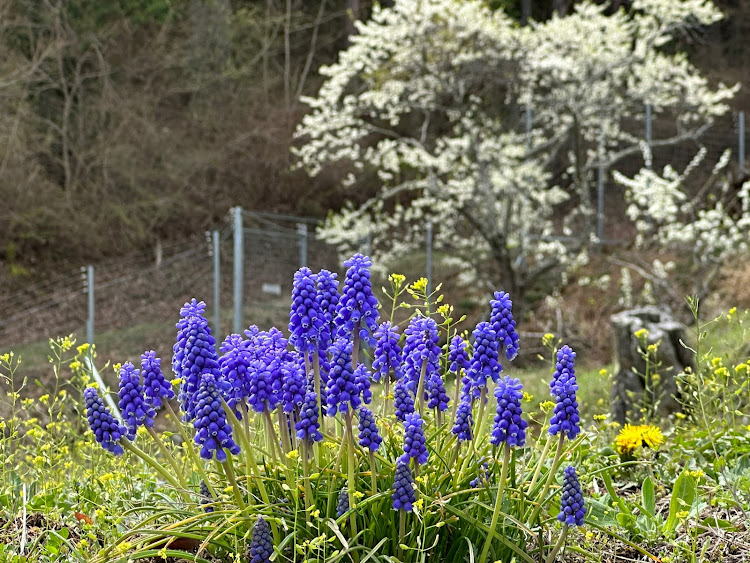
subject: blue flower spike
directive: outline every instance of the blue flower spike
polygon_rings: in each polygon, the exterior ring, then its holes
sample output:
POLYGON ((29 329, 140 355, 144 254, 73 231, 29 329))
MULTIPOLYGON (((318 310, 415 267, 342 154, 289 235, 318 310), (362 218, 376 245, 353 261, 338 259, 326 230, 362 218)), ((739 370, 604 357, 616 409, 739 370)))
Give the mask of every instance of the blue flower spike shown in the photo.
POLYGON ((576 354, 569 346, 564 345, 557 351, 556 360, 556 368, 550 385, 552 394, 556 400, 553 415, 550 420, 549 434, 554 436, 563 433, 572 441, 580 432, 580 417, 576 394, 578 387, 576 380, 574 365, 576 354))
POLYGON ((508 446, 521 447, 525 446, 525 431, 528 424, 522 417, 521 401, 523 397, 522 386, 518 379, 506 376, 499 381, 494 393, 497 400, 497 408, 490 440, 493 445, 498 446, 502 443, 507 443, 508 446))
POLYGON ((405 430, 404 445, 404 453, 398 460, 407 463, 412 458, 417 465, 422 465, 427 462, 429 454, 425 445, 425 437, 423 427, 424 422, 419 413, 415 412, 406 416, 404 423, 405 430))
POLYGON ((116 455, 121 455, 125 452, 120 444, 120 439, 126 436, 127 429, 114 418, 110 411, 104 404, 95 387, 87 387, 84 392, 84 398, 86 406, 86 413, 89 426, 94 434, 97 442, 106 450, 116 455))
POLYGON ((240 448, 234 441, 232 437, 232 430, 226 419, 226 415, 221 404, 220 384, 211 373, 203 375, 195 400, 195 417, 193 423, 196 433, 194 440, 197 445, 201 446, 200 456, 204 459, 209 459, 215 458, 219 463, 227 460, 225 449, 235 455, 240 453, 240 448))
POLYGON ((338 336, 353 338, 357 334, 361 340, 368 342, 371 346, 375 346, 375 340, 370 336, 377 331, 377 321, 379 317, 378 302, 373 294, 370 278, 370 268, 372 264, 369 258, 361 254, 356 254, 343 263, 347 270, 340 299, 336 311, 335 321, 338 336))
POLYGON ((557 517, 559 521, 570 526, 584 526, 585 504, 579 480, 574 466, 567 466, 564 472, 563 484, 561 502, 561 510, 557 517))
POLYGON ((259 516, 254 526, 253 526, 251 543, 249 549, 249 559, 250 563, 270 563, 270 559, 273 553, 273 544, 270 526, 262 516, 259 516))
POLYGON ((139 370, 131 362, 127 362, 120 367, 119 374, 119 388, 118 393, 119 401, 118 405, 122 413, 127 430, 127 438, 131 441, 135 439, 138 427, 143 425, 148 428, 152 428, 154 424, 155 411, 146 400, 139 370))
POLYGON ((141 374, 143 379, 144 391, 146 401, 152 408, 157 409, 161 407, 164 400, 174 399, 175 395, 170 383, 165 378, 161 369, 161 359, 157 357, 155 351, 145 351, 141 356, 141 374))
POLYGON ((394 478, 392 498, 394 510, 401 510, 405 512, 411 512, 416 501, 415 486, 413 477, 408 462, 398 460, 394 478))

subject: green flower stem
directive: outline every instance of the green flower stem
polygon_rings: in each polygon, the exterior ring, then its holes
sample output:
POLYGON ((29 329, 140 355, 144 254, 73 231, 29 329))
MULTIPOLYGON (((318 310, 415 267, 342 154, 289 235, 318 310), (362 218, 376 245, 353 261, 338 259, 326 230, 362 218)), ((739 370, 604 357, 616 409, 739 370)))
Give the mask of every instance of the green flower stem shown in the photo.
POLYGON ((417 394, 419 401, 419 410, 420 416, 424 418, 425 403, 424 396, 425 379, 427 364, 427 359, 423 359, 418 382, 417 394))
MULTIPOLYGON (((455 465, 459 455, 461 446, 461 442, 457 440, 456 446, 452 455, 449 467, 450 467, 452 472, 455 468, 455 465)), ((457 475, 457 473, 453 476, 457 475)), ((454 483, 455 485, 455 481, 454 479, 454 483)))
POLYGON ((189 488, 186 482, 181 469, 172 455, 166 447, 162 440, 152 427, 145 428, 159 448, 163 456, 175 471, 175 475, 178 480, 184 489, 188 490, 189 488))
POLYGON ((232 464, 232 454, 228 452, 228 459, 222 462, 221 463, 224 468, 226 476, 232 487, 235 499, 239 507, 243 512, 246 508, 246 505, 243 499, 238 486, 235 476, 232 464))
MULTIPOLYGON (((326 424, 325 417, 323 417, 323 411, 321 387, 320 364, 320 359, 317 350, 313 355, 314 390, 316 394, 316 400, 318 408, 318 416, 320 420, 321 431, 324 433, 326 424)), ((322 466, 323 468, 322 450, 322 446, 320 442, 316 442, 314 446, 315 453, 316 465, 318 472, 322 466)), ((304 354, 305 360, 306 370, 308 370, 308 361, 307 354, 304 354)))
POLYGON ((267 435, 272 443, 271 442, 270 449, 274 462, 279 463, 284 458, 284 454, 281 449, 278 436, 275 429, 267 402, 263 414, 264 422, 266 426, 267 435))
POLYGON ((442 416, 442 410, 441 412, 439 408, 436 408, 436 416, 437 424, 438 428, 442 427, 443 423, 442 416))
POLYGON ((406 511, 400 508, 399 513, 399 534, 398 557, 399 560, 403 560, 403 550, 401 546, 404 542, 406 526, 406 511))
POLYGON ((549 556, 546 560, 546 563, 553 563, 558 553, 563 546, 565 542, 568 532, 569 528, 568 524, 564 524, 562 532, 559 537, 557 542, 549 556))
MULTIPOLYGON (((351 537, 356 537, 357 533, 356 514, 355 506, 356 502, 354 494, 356 488, 355 471, 355 450, 354 437, 352 423, 352 411, 349 409, 345 415, 346 426, 348 437, 348 458, 347 462, 348 478, 348 489, 349 503, 352 510, 350 518, 350 525, 351 537)), ((354 563, 359 563, 359 553, 354 550, 353 555, 354 563)))
POLYGON ((183 439, 183 446, 187 451, 192 460, 194 465, 200 474, 202 479, 206 484, 213 497, 218 499, 218 495, 206 473, 203 464, 195 451, 193 440, 188 435, 183 424, 174 411, 168 401, 164 400, 163 403, 169 414, 173 419, 183 439))
POLYGON ((356 326, 352 334, 353 347, 352 348, 352 369, 356 370, 359 360, 360 336, 356 326))
POLYGON ((384 417, 388 414, 388 405, 390 390, 390 377, 391 371, 390 369, 386 375, 385 374, 384 381, 384 398, 382 406, 381 416, 384 417))
POLYGON ((154 469, 179 492, 186 502, 190 503, 195 502, 188 493, 182 486, 159 462, 131 443, 125 438, 121 438, 120 443, 123 447, 138 457, 154 469))
POLYGON ((277 409, 277 414, 279 426, 279 430, 281 438, 281 443, 283 448, 284 454, 288 454, 292 449, 288 426, 288 416, 284 412, 280 405, 277 409))
POLYGON ((302 457, 303 468, 304 488, 305 503, 306 513, 306 517, 309 518, 309 510, 312 500, 312 492, 310 484, 309 471, 309 447, 307 439, 303 439, 301 443, 302 457))
MULTIPOLYGON (((250 491, 250 484, 256 471, 258 466, 254 454, 254 448, 251 442, 250 436, 249 419, 249 412, 246 404, 243 404, 243 420, 242 427, 234 412, 222 398, 222 406, 227 416, 234 433, 239 437, 242 447, 245 453, 246 463, 246 478, 248 491, 250 491)), ((261 475, 257 474, 257 482, 261 497, 265 504, 270 504, 269 497, 261 475)), ((272 526, 275 530, 275 525, 272 521, 272 526)))
POLYGON ((479 407, 476 424, 476 431, 473 436, 472 445, 475 451, 477 442, 480 438, 484 421, 484 415, 486 399, 487 388, 483 387, 480 392, 479 407))
POLYGON ((460 401, 461 383, 461 373, 462 369, 459 368, 455 378, 455 383, 454 398, 452 410, 451 420, 456 420, 457 409, 460 401))
POLYGON ((538 502, 528 522, 531 525, 538 517, 542 507, 543 502, 554 478, 561 459, 564 447, 565 432, 561 431, 559 437, 556 454, 541 493, 538 497, 538 502))
POLYGON ((371 473, 371 492, 374 497, 377 493, 376 467, 375 456, 372 450, 368 449, 369 458, 371 473))
POLYGON ((547 440, 541 454, 536 466, 534 474, 528 488, 529 494, 533 491, 538 479, 543 465, 549 452, 551 445, 553 441, 548 434, 547 440))
POLYGON ((486 563, 490 546, 496 534, 495 529, 497 525, 501 509, 504 490, 507 478, 510 461, 511 448, 506 442, 504 445, 504 451, 503 464, 494 508, 491 522, 482 552, 478 563, 486 563))

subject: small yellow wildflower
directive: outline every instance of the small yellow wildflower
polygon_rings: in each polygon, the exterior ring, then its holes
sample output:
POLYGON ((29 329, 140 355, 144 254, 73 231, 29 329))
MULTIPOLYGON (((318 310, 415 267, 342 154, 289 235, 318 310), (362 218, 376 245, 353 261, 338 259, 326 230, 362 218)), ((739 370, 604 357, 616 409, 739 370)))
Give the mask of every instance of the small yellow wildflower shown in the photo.
POLYGON ((593 417, 596 422, 603 422, 606 420, 607 416, 606 414, 600 414, 598 415, 594 415, 594 417, 593 417))
POLYGON ((113 369, 116 373, 119 372, 119 371, 122 366, 122 364, 120 363, 116 363, 112 365, 113 369))
POLYGON ((410 285, 408 289, 409 293, 413 294, 414 293, 421 293, 423 294, 426 290, 428 281, 426 277, 421 277, 410 285))
POLYGON ((603 376, 607 376, 609 373, 607 369, 603 368, 599 370, 599 375, 605 377, 603 376))
POLYGON ((171 380, 171 385, 176 387, 182 384, 183 381, 182 378, 175 378, 171 380))
POLYGON ((638 330, 634 333, 635 337, 640 340, 644 340, 648 337, 649 333, 648 329, 642 328, 638 330))
POLYGON ((547 333, 543 335, 542 340, 543 345, 546 347, 550 346, 553 342, 556 336, 552 333, 547 333))
POLYGON ((78 353, 79 354, 83 354, 88 351, 90 346, 89 343, 85 343, 80 345, 76 348, 78 353))
POLYGON ((554 408, 555 404, 553 401, 548 400, 541 403, 540 402, 540 407, 542 411, 546 413, 547 412, 554 408))
POLYGON ((6 353, 0 356, 0 361, 7 363, 10 361, 10 357, 11 357, 9 353, 6 353))
POLYGON ((523 402, 528 403, 530 403, 533 399, 533 395, 530 394, 525 391, 523 391, 523 399, 522 397, 523 402))
POLYGON ((702 470, 698 469, 699 470, 689 470, 688 469, 687 474, 697 479, 699 479, 705 476, 705 474, 702 470))
POLYGON ((389 275, 389 281, 395 284, 395 285, 400 286, 405 281, 406 277, 402 274, 393 273, 389 275))
POLYGON ((72 361, 69 366, 72 371, 76 371, 80 369, 82 366, 82 364, 78 361, 72 361))
POLYGON ((299 458, 299 454, 298 450, 292 450, 286 454, 286 457, 291 460, 296 460, 299 458))

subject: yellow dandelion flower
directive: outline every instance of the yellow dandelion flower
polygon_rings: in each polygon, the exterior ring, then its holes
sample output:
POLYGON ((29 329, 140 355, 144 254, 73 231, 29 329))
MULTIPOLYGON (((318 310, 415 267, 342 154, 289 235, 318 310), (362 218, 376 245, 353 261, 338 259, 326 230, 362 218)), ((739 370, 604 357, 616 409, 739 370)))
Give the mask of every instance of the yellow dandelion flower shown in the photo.
POLYGON ((651 449, 657 449, 660 445, 664 443, 664 437, 661 431, 657 426, 647 425, 641 427, 641 432, 643 443, 651 449))
POLYGON ((615 439, 615 445, 616 443, 618 453, 623 454, 631 454, 641 445, 642 441, 639 427, 628 424, 627 423, 615 439))
POLYGON ((615 439, 618 453, 623 454, 631 454, 641 446, 646 446, 652 449, 656 449, 660 445, 664 443, 664 438, 662 432, 658 427, 650 425, 636 425, 626 424, 615 439))

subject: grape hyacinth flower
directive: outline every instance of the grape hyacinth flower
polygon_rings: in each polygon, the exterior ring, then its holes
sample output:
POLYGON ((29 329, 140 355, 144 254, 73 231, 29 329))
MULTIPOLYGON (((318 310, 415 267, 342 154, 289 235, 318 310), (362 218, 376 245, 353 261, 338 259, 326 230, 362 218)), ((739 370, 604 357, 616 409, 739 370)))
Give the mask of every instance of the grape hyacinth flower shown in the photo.
POLYGON ((356 385, 362 398, 362 402, 365 404, 370 404, 372 400, 372 393, 370 389, 372 375, 365 365, 360 363, 355 370, 354 374, 356 385))
POLYGON ((427 462, 429 454, 425 445, 425 438, 423 428, 423 420, 417 411, 406 416, 404 423, 405 430, 404 443, 404 453, 398 460, 407 464, 412 457, 417 465, 422 465, 427 462))
POLYGON ((335 416, 337 412, 346 413, 357 409, 362 403, 360 395, 361 391, 358 377, 352 369, 351 362, 353 343, 345 338, 338 338, 331 348, 331 364, 326 391, 327 392, 328 416, 335 416))
POLYGON ((196 316, 205 318, 205 312, 206 304, 202 301, 198 302, 194 297, 191 301, 185 303, 180 310, 180 319, 175 325, 178 330, 175 344, 173 346, 172 368, 175 376, 181 377, 181 363, 184 356, 187 337, 187 329, 190 318, 196 316))
POLYGON ((361 254, 356 254, 343 263, 347 269, 340 299, 336 309, 336 316, 334 320, 337 327, 337 335, 352 338, 356 336, 374 346, 376 342, 369 336, 377 330, 377 321, 379 317, 378 302, 372 292, 369 269, 372 264, 369 258, 361 254))
POLYGON ((251 362, 249 373, 249 380, 248 403, 255 412, 262 413, 266 411, 271 411, 275 408, 278 398, 274 390, 274 376, 269 365, 265 358, 260 358, 251 362))
POLYGON ((392 490, 393 510, 401 510, 405 512, 411 512, 416 499, 414 481, 408 462, 399 460, 396 468, 392 490))
POLYGON ((551 417, 549 431, 550 435, 556 435, 562 432, 566 434, 569 440, 574 439, 580 432, 579 420, 580 421, 576 392, 578 388, 575 373, 574 364, 576 353, 566 344, 557 353, 556 369, 550 384, 552 394, 556 399, 553 416, 551 417))
POLYGON ((120 439, 126 435, 127 429, 115 419, 100 397, 95 387, 87 387, 84 392, 84 396, 88 423, 95 436, 96 441, 106 450, 116 455, 120 455, 125 452, 120 444, 120 439))
POLYGON ((194 442, 201 447, 200 456, 205 459, 215 458, 219 463, 227 460, 225 448, 235 455, 240 452, 240 448, 234 441, 232 437, 232 430, 226 419, 226 415, 221 404, 220 386, 213 374, 207 373, 202 376, 199 388, 195 398, 195 417, 193 423, 196 433, 194 442))
POLYGON ((494 393, 497 400, 497 409, 490 440, 493 445, 498 446, 504 442, 509 446, 520 447, 525 446, 525 430, 529 424, 522 417, 521 401, 523 397, 522 386, 518 379, 506 376, 499 381, 494 393))
POLYGON ((271 534, 271 530, 269 525, 261 515, 253 526, 251 543, 249 549, 249 563, 270 563, 270 559, 273 553, 273 544, 271 534))
MULTIPOLYGON (((246 342, 240 334, 232 334, 227 336, 219 348, 223 355, 219 360, 220 373, 224 381, 228 384, 225 399, 229 406, 234 409, 244 401, 250 394, 250 378, 251 366, 253 361, 251 352, 247 349, 246 342)), ((240 419, 242 413, 235 411, 240 419)))
POLYGON ((309 353, 317 350, 320 345, 321 335, 325 328, 324 318, 320 310, 320 306, 317 300, 316 278, 308 267, 302 267, 294 275, 289 327, 289 343, 302 353, 309 353))
POLYGON ((307 379, 304 372, 304 363, 301 357, 298 353, 294 352, 288 360, 284 361, 281 366, 281 372, 282 378, 280 400, 284 412, 291 413, 295 408, 303 403, 305 397, 307 385, 307 379))
POLYGON ((181 357, 180 370, 177 375, 182 378, 182 383, 179 398, 186 416, 186 421, 194 418, 195 397, 203 374, 212 374, 217 380, 221 377, 218 359, 215 349, 215 341, 210 332, 208 321, 200 315, 187 317, 184 329, 181 333, 181 339, 178 343, 179 349, 176 355, 181 357))
POLYGON ((403 351, 404 357, 404 373, 409 383, 409 387, 412 392, 417 393, 422 367, 426 361, 424 378, 425 384, 433 373, 439 372, 441 351, 438 344, 439 340, 438 327, 433 318, 416 316, 412 318, 408 326, 405 330, 406 340, 403 351))
POLYGON ((305 396, 304 402, 299 414, 299 419, 295 425, 296 435, 298 439, 310 442, 318 442, 323 440, 323 435, 319 432, 320 426, 317 405, 317 397, 314 390, 309 388, 305 396))
POLYGON ((340 491, 337 502, 336 511, 337 517, 341 517, 347 512, 349 511, 350 507, 348 490, 345 485, 340 491))
POLYGON ((334 320, 336 313, 336 308, 339 302, 338 285, 337 274, 323 269, 316 276, 316 302, 323 320, 319 346, 319 350, 326 350, 332 342, 335 332, 335 325, 334 320))
POLYGON ((143 378, 144 393, 147 405, 155 409, 160 408, 163 404, 162 400, 174 399, 175 395, 169 382, 167 382, 161 370, 161 359, 157 357, 155 351, 146 351, 141 356, 141 374, 143 378))
POLYGON ((489 472, 489 466, 487 461, 483 462, 475 479, 471 480, 469 484, 471 488, 478 488, 484 486, 488 484, 490 475, 489 472))
POLYGON ((213 506, 209 506, 214 502, 214 500, 207 485, 203 479, 202 479, 200 483, 200 498, 201 496, 200 505, 203 506, 204 513, 210 513, 214 512, 213 506))
POLYGON ((361 407, 359 411, 359 434, 358 438, 360 446, 373 452, 378 450, 382 441, 382 437, 380 436, 378 427, 373 414, 367 407, 361 407))
POLYGON ((402 378, 397 380, 394 391, 394 400, 395 414, 397 419, 404 422, 407 416, 415 411, 413 397, 410 391, 408 390, 406 378, 402 378))
POLYGON ((451 431, 456 435, 459 442, 467 441, 472 439, 472 426, 473 422, 472 417, 472 411, 471 404, 467 398, 464 398, 457 407, 455 424, 451 431))
POLYGON ((561 500, 561 510, 557 517, 558 520, 570 526, 584 526, 585 507, 583 496, 579 480, 574 466, 568 466, 564 471, 563 486, 561 500))
POLYGON ((140 372, 131 362, 127 362, 120 367, 119 374, 119 385, 118 396, 120 400, 118 405, 122 413, 127 431, 126 437, 131 441, 135 439, 137 428, 142 425, 148 428, 152 428, 154 424, 155 411, 145 400, 143 385, 141 383, 140 372))
POLYGON ((398 344, 400 337, 397 326, 385 321, 378 328, 374 335, 377 341, 373 356, 372 369, 373 367, 373 380, 379 381, 383 378, 388 378, 391 371, 394 373, 394 378, 398 380, 401 376, 401 366, 403 359, 402 350, 398 344))
POLYGON ((431 409, 437 409, 442 412, 447 411, 450 400, 447 394, 442 377, 438 371, 434 371, 427 380, 425 386, 425 393, 428 399, 427 407, 431 409))
POLYGON ((495 331, 491 327, 490 322, 480 322, 473 331, 474 341, 474 347, 468 376, 470 380, 470 392, 473 399, 480 396, 482 389, 486 389, 488 379, 495 381, 499 379, 502 368, 498 360, 498 344, 495 331))
POLYGON ((491 310, 490 322, 491 328, 495 331, 499 346, 504 347, 507 360, 512 360, 517 356, 519 348, 519 336, 515 329, 516 323, 512 315, 512 302, 508 293, 501 291, 494 292, 494 299, 490 300, 491 310))
POLYGON ((451 341, 449 348, 448 363, 449 364, 448 371, 454 373, 458 376, 462 369, 465 373, 471 367, 468 351, 466 350, 467 342, 460 336, 456 335, 451 341))

